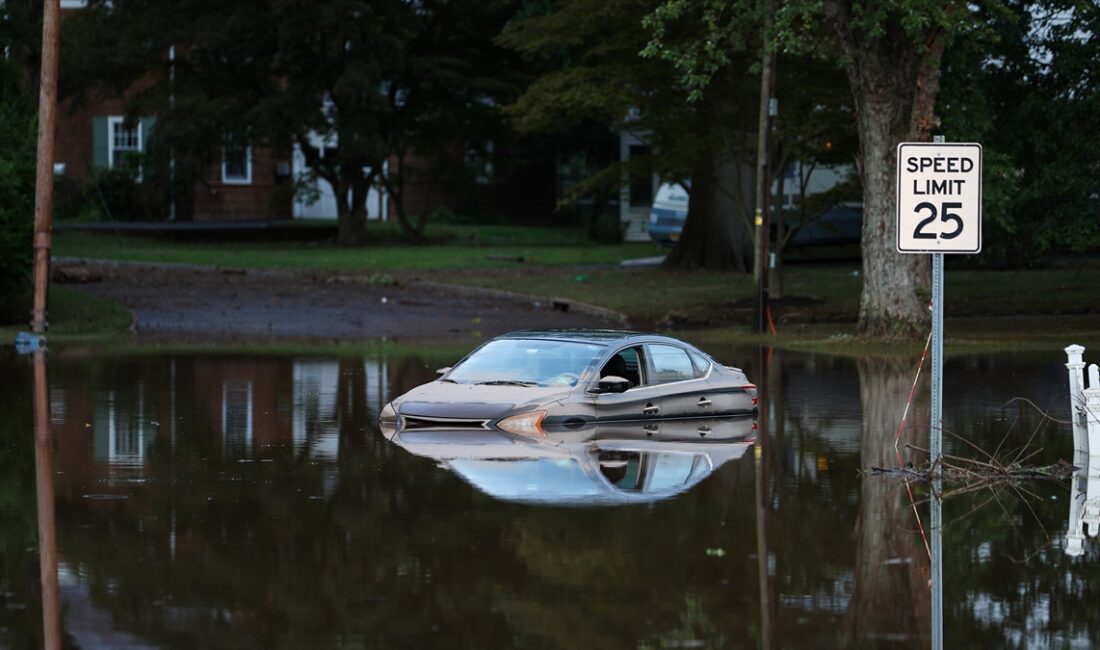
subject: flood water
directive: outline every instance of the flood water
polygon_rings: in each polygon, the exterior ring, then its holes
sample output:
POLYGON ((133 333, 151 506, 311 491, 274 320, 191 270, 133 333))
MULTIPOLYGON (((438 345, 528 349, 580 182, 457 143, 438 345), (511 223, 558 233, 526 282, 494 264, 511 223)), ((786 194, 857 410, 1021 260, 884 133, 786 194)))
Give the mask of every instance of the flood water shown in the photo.
MULTIPOLYGON (((897 466, 894 438, 917 360, 881 361, 729 348, 709 350, 723 362, 743 367, 763 391, 756 445, 716 462, 679 492, 595 506, 508 501, 440 460, 413 454, 385 439, 376 428, 379 409, 390 399, 434 377, 434 368, 454 363, 456 353, 380 348, 364 356, 266 356, 231 353, 101 355, 73 349, 49 352, 45 403, 53 444, 37 452, 52 463, 59 599, 55 604, 40 580, 32 362, 5 350, 0 360, 0 648, 41 648, 44 614, 59 613, 63 646, 86 648, 747 648, 928 647, 931 621, 927 486, 861 474, 861 468, 897 466)), ((947 648, 1100 647, 1098 541, 1085 535, 1078 556, 1066 539, 1072 501, 1079 515, 1088 485, 1080 480, 1034 481, 946 496, 943 503, 943 637, 947 648)), ((946 438, 945 454, 983 458, 969 443, 1008 459, 1018 455, 1035 466, 1074 459, 1069 425, 1051 421, 1014 397, 1026 397, 1058 419, 1068 418, 1064 357, 1054 352, 953 358, 945 368, 945 428, 970 442, 946 438)), ((904 443, 927 447, 927 397, 916 402, 900 447, 906 460, 918 458, 904 443)))

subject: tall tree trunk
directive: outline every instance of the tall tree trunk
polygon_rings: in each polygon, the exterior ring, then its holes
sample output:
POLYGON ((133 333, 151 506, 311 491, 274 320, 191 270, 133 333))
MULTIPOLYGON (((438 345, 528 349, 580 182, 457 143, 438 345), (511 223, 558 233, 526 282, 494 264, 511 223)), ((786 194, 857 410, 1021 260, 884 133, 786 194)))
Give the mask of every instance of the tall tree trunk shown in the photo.
POLYGON ((361 245, 365 240, 366 213, 363 205, 357 205, 352 196, 354 192, 349 192, 349 184, 346 178, 342 176, 333 186, 337 206, 338 226, 337 243, 342 246, 354 246, 361 245))
POLYGON ((399 150, 394 159, 395 164, 391 168, 396 168, 396 173, 380 175, 384 187, 392 203, 398 222, 406 239, 414 243, 419 243, 423 241, 423 235, 427 221, 427 214, 418 214, 415 224, 409 217, 404 204, 406 177, 408 171, 405 164, 405 151, 399 150))
POLYGON ((863 226, 861 238, 863 277, 859 322, 860 332, 866 335, 919 337, 930 326, 927 299, 930 276, 929 258, 925 255, 905 255, 896 253, 896 146, 901 141, 926 141, 930 136, 935 102, 939 89, 941 59, 947 42, 947 34, 939 27, 931 27, 920 39, 903 29, 901 15, 886 18, 883 34, 876 38, 851 31, 851 0, 827 0, 824 6, 826 18, 848 62, 848 76, 854 102, 860 147, 859 170, 863 186, 863 226))
MULTIPOLYGON (((856 554, 852 596, 845 616, 845 629, 856 647, 874 645, 884 638, 904 638, 910 642, 927 637, 930 627, 930 594, 928 586, 928 556, 914 520, 912 507, 904 484, 892 478, 865 475, 861 480, 860 507, 855 535, 856 554)), ((895 467, 898 463, 894 449, 895 433, 909 393, 916 364, 903 361, 869 358, 858 361, 862 409, 861 442, 861 466, 865 470, 875 467, 895 467)), ((914 459, 905 450, 906 441, 926 447, 929 414, 926 401, 910 411, 908 428, 899 445, 904 463, 914 459)))
POLYGON ((682 268, 749 272, 752 253, 752 237, 738 211, 737 201, 741 195, 735 167, 738 163, 720 151, 706 151, 700 156, 693 174, 687 217, 679 240, 664 262, 665 268, 682 268))
POLYGON ((362 245, 366 239, 366 226, 368 217, 367 200, 369 189, 375 178, 377 166, 371 166, 372 171, 364 177, 361 170, 365 166, 357 162, 340 165, 341 178, 333 185, 336 192, 336 201, 338 212, 338 244, 348 246, 362 245))

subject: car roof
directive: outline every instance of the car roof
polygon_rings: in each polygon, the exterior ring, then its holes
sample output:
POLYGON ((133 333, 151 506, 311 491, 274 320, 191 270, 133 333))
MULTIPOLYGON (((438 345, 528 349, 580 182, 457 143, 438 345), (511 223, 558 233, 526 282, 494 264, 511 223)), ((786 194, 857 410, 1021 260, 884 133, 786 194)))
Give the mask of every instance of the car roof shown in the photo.
POLYGON ((660 335, 628 330, 596 329, 548 329, 534 330, 515 331, 496 338, 501 339, 538 339, 555 340, 606 345, 629 342, 658 341, 671 342, 683 345, 683 343, 673 338, 660 335))

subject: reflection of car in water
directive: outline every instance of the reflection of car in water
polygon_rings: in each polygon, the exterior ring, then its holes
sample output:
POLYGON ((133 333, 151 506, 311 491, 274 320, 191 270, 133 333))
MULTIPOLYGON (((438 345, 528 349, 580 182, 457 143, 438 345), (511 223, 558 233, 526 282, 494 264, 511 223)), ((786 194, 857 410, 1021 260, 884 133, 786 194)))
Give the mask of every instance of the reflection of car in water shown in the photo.
POLYGON ((549 330, 516 332, 498 337, 475 350, 452 368, 442 369, 440 378, 401 395, 382 409, 381 418, 406 431, 438 429, 479 431, 497 430, 521 436, 542 437, 554 427, 579 428, 585 425, 751 415, 756 407, 756 388, 739 369, 721 365, 697 348, 669 337, 612 330, 549 330))
POLYGON ((688 490, 725 463, 742 457, 754 443, 754 423, 751 417, 738 417, 587 426, 571 430, 561 426, 539 439, 490 431, 404 431, 390 426, 382 429, 388 439, 414 454, 432 458, 486 494, 502 500, 542 504, 607 505, 647 502, 668 498, 688 490))
MULTIPOLYGON (((789 241, 788 246, 795 247, 856 244, 860 243, 862 224, 862 205, 858 203, 840 203, 820 213, 801 225, 788 221, 789 225, 798 229, 789 241)), ((656 243, 665 246, 673 246, 678 241, 687 217, 688 207, 688 193, 680 184, 662 184, 659 188, 653 203, 649 225, 650 238, 656 243)), ((775 235, 773 224, 773 240, 775 235)))

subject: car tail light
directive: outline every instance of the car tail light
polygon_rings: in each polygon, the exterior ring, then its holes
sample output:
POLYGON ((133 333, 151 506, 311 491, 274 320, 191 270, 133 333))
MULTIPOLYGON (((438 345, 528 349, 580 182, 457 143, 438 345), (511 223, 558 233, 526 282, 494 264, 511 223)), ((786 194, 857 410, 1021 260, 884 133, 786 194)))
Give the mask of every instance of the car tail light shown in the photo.
POLYGON ((541 426, 541 422, 546 415, 546 411, 538 410, 507 417, 496 424, 503 431, 517 435, 531 437, 545 437, 546 435, 541 426))
POLYGON ((756 406, 758 404, 757 385, 749 383, 751 384, 745 384, 742 388, 749 394, 752 399, 752 405, 756 406))

